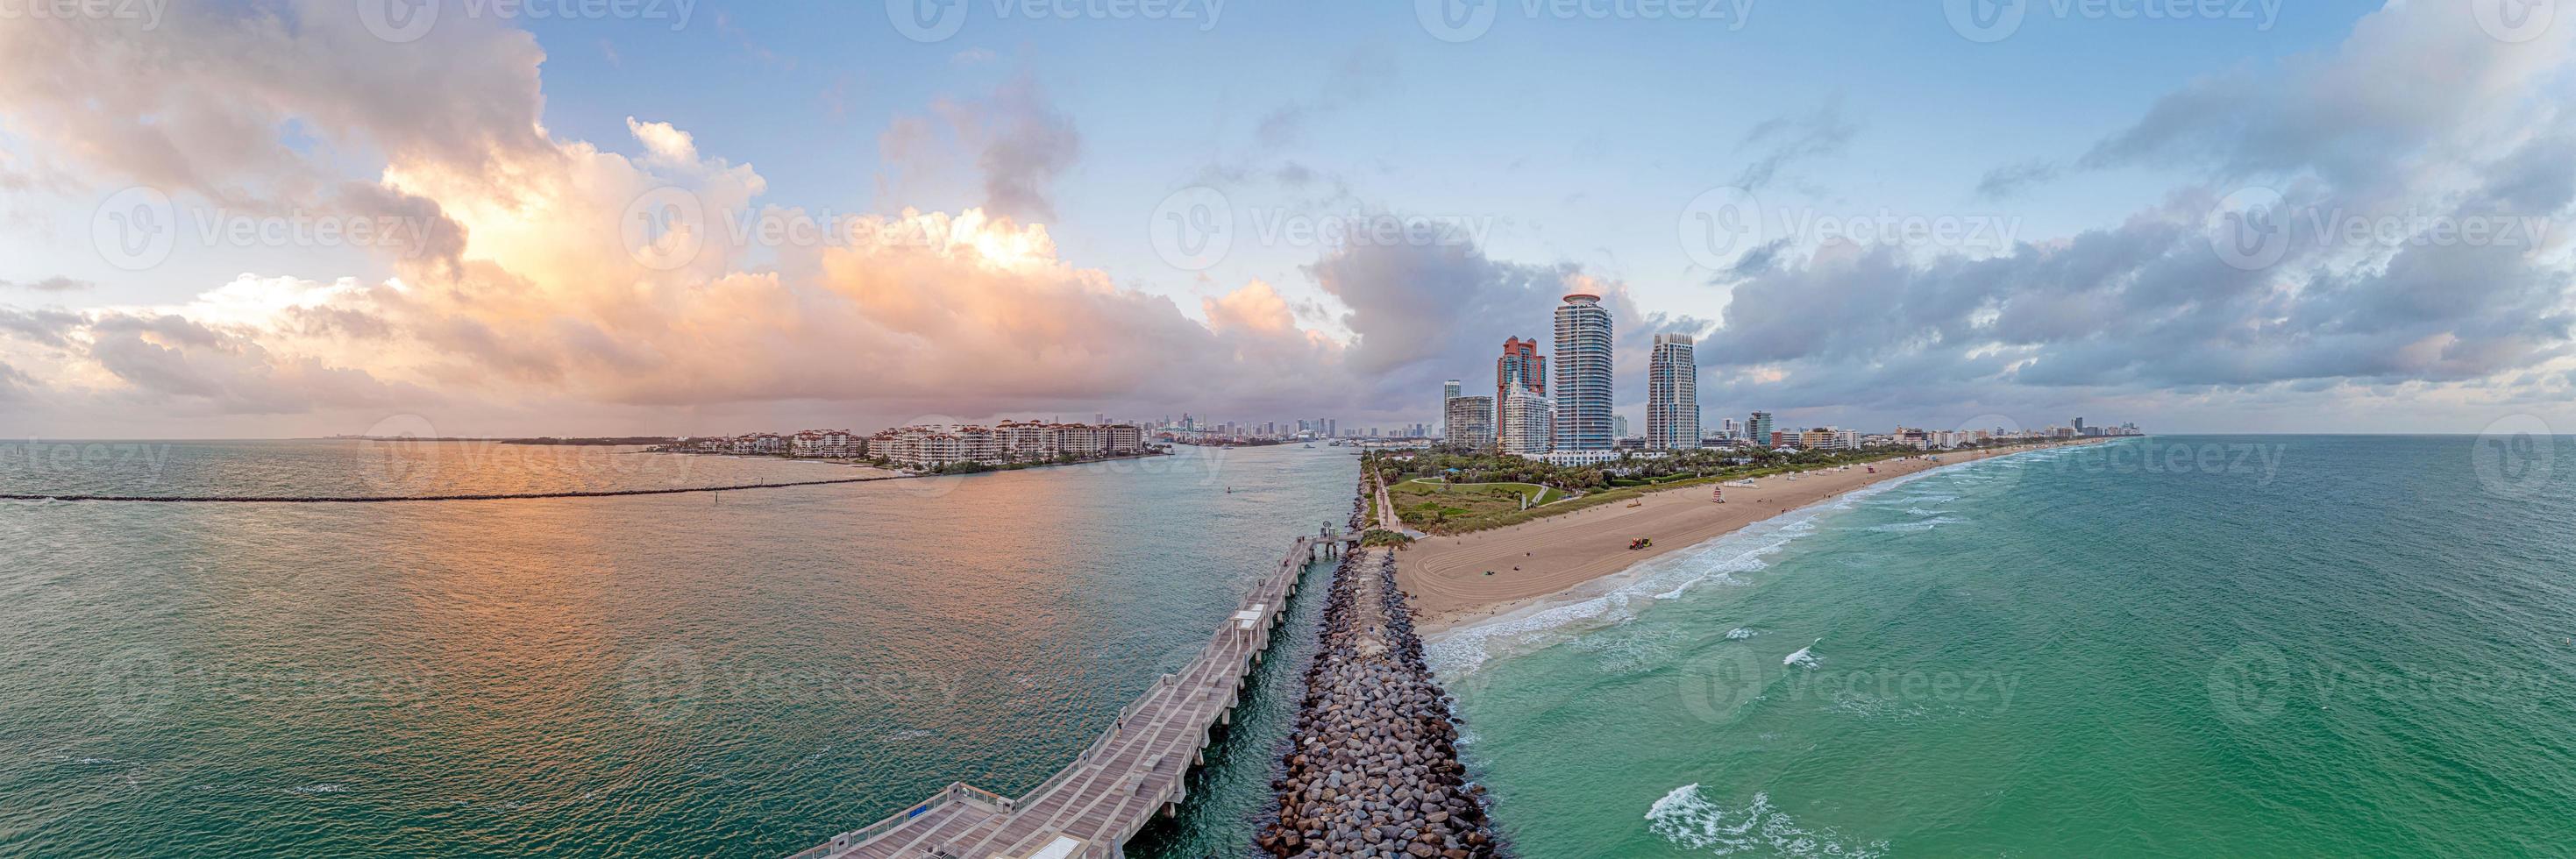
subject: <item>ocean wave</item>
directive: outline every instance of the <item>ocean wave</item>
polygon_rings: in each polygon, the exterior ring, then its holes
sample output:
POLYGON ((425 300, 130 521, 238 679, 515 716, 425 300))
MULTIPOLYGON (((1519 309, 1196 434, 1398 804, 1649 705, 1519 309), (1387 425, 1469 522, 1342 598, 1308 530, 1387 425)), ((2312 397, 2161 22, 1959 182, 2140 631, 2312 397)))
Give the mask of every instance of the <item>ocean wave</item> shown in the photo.
POLYGON ((1846 510, 1939 472, 1935 470, 1900 476, 1846 493, 1830 502, 1788 511, 1703 543, 1639 564, 1627 573, 1632 579, 1597 597, 1518 612, 1455 628, 1425 641, 1424 655, 1436 673, 1452 680, 1473 673, 1494 657, 1532 652, 1595 630, 1626 622, 1657 602, 1680 598, 1691 588, 1704 583, 1745 584, 1737 575, 1768 569, 1763 557, 1777 553, 1796 540, 1818 532, 1818 518, 1832 512, 1846 510))
POLYGON ((1950 511, 1943 510, 1928 510, 1921 507, 1908 507, 1905 512, 1911 515, 1920 517, 1939 516, 1944 515, 1950 511))
POLYGON ((1768 849, 1769 855, 1799 857, 1847 857, 1851 859, 1877 859, 1886 855, 1887 842, 1875 841, 1855 845, 1843 843, 1836 831, 1813 832, 1802 827, 1794 818, 1772 806, 1767 792, 1757 792, 1745 808, 1729 810, 1711 801, 1696 783, 1674 789, 1651 805, 1645 817, 1651 831, 1677 846, 1723 856, 1768 849))
POLYGON ((1810 668, 1815 668, 1820 664, 1821 658, 1812 654, 1813 641, 1809 646, 1803 647, 1784 658, 1783 665, 1810 668))
POLYGON ((1743 584, 1735 574, 1767 569, 1764 557, 1778 552, 1793 541, 1816 532, 1813 520, 1821 511, 1811 508, 1790 511, 1705 543, 1643 563, 1629 571, 1634 579, 1600 596, 1504 616, 1450 630, 1425 642, 1425 656, 1436 672, 1451 679, 1474 672, 1494 656, 1532 651, 1566 640, 1579 632, 1622 623, 1656 602, 1679 598, 1700 583, 1743 584))
POLYGON ((1725 637, 1730 640, 1740 640, 1750 638, 1758 634, 1758 631, 1745 627, 1739 627, 1728 630, 1725 637))
POLYGON ((1942 525, 1962 524, 1970 520, 1947 516, 1934 516, 1933 518, 1910 522, 1889 523, 1868 527, 1864 530, 1875 532, 1915 532, 1932 530, 1942 525))

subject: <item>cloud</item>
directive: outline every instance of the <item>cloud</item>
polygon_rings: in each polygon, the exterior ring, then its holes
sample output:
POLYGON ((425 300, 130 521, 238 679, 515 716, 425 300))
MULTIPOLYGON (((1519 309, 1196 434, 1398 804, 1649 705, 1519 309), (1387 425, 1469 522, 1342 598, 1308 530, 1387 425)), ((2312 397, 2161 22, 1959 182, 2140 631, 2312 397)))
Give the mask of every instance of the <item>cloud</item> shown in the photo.
POLYGON ((46 292, 67 292, 91 289, 96 285, 92 282, 60 276, 54 276, 35 281, 25 282, 16 282, 0 280, 0 289, 18 288, 46 292))
POLYGON ((2046 184, 2055 180, 2060 172, 2057 164, 2041 159, 2030 159, 1993 168, 1981 178, 1975 192, 1982 198, 1992 200, 2012 197, 2031 187, 2046 184))
POLYGON ((1077 162, 1083 141, 1071 118, 1055 107, 1032 75, 1022 73, 1001 84, 987 98, 972 100, 941 99, 931 104, 932 117, 897 116, 879 136, 879 151, 885 160, 878 181, 881 196, 902 197, 919 192, 918 184, 936 183, 965 166, 953 163, 957 153, 973 153, 972 169, 980 179, 980 200, 972 205, 1005 217, 1044 222, 1056 217, 1051 195, 1053 182, 1077 162))
POLYGON ((1768 145, 1762 154, 1740 172, 1733 185, 1749 191, 1759 190, 1776 179, 1783 170, 1798 162, 1840 154, 1858 132, 1858 126, 1845 120, 1841 115, 1840 98, 1824 102, 1811 112, 1775 117, 1756 124, 1743 139, 1742 146, 1768 145))

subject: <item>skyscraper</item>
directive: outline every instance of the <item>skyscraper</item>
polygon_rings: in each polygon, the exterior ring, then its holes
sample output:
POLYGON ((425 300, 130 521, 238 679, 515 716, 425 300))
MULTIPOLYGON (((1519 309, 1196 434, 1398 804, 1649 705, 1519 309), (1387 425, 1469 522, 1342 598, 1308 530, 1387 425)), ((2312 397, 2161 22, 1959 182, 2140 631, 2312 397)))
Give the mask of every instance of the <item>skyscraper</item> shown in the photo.
POLYGON ((1556 413, 1553 448, 1557 450, 1607 450, 1612 448, 1613 351, 1611 318, 1595 294, 1569 294, 1555 311, 1556 389, 1556 413))
POLYGON ((1768 412, 1756 411, 1751 413, 1747 423, 1748 437, 1757 444, 1767 445, 1772 443, 1772 435, 1774 431, 1772 414, 1768 412))
POLYGON ((1444 404, 1444 443, 1454 447, 1481 450, 1491 449, 1495 441, 1494 404, 1493 398, 1484 396, 1449 397, 1444 404))
POLYGON ((1497 448, 1504 454, 1544 453, 1549 450, 1554 403, 1550 399, 1533 392, 1529 386, 1510 385, 1502 388, 1503 398, 1498 407, 1497 448))
POLYGON ((1501 358, 1497 361, 1496 388, 1496 401, 1498 405, 1508 400, 1506 389, 1518 385, 1539 396, 1546 395, 1545 358, 1538 353, 1535 339, 1524 340, 1514 337, 1506 340, 1501 358))
POLYGON ((1459 397, 1462 392, 1462 381, 1455 379, 1443 381, 1442 407, 1436 414, 1442 415, 1442 422, 1443 432, 1446 433, 1446 414, 1448 402, 1459 397))
POLYGON ((1695 448, 1700 444, 1700 414, 1696 396, 1697 382, 1693 337, 1682 334, 1658 334, 1654 337, 1649 372, 1646 445, 1650 449, 1669 450, 1695 448))

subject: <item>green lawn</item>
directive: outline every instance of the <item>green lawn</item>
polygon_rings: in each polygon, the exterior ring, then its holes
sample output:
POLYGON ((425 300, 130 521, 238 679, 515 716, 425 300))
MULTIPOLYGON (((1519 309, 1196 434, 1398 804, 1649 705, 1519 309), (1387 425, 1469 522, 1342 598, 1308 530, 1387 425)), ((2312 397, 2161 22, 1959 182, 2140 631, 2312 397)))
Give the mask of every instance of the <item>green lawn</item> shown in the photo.
POLYGON ((1390 495, 1398 513, 1408 526, 1434 533, 1449 533, 1486 527, 1476 523, 1496 516, 1521 512, 1525 499, 1532 508, 1564 499, 1565 494, 1558 489, 1525 483, 1446 484, 1430 478, 1417 478, 1390 486, 1390 495))

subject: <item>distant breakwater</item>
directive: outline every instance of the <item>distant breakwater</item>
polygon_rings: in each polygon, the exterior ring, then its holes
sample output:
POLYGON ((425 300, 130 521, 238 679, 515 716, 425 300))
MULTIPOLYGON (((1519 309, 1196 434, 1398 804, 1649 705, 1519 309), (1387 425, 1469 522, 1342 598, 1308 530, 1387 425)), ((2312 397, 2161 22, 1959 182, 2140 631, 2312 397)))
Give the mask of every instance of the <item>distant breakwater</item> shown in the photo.
POLYGON ((886 475, 867 477, 803 481, 739 484, 726 486, 518 493, 390 496, 140 496, 12 493, 0 494, 0 500, 22 501, 149 503, 371 503, 513 500, 657 495, 858 483, 905 479, 910 475, 886 475))
MULTIPOLYGON (((1306 676, 1308 691, 1284 757, 1285 774, 1273 784, 1278 793, 1277 819, 1256 838, 1257 847, 1273 856, 1364 856, 1478 859, 1499 855, 1502 848, 1487 819, 1480 788, 1469 785, 1457 754, 1452 705, 1426 665, 1403 594, 1396 589, 1393 553, 1376 549, 1346 555, 1336 571, 1325 609, 1321 648, 1306 676)), ((1365 517, 1355 509, 1355 526, 1365 517)))

